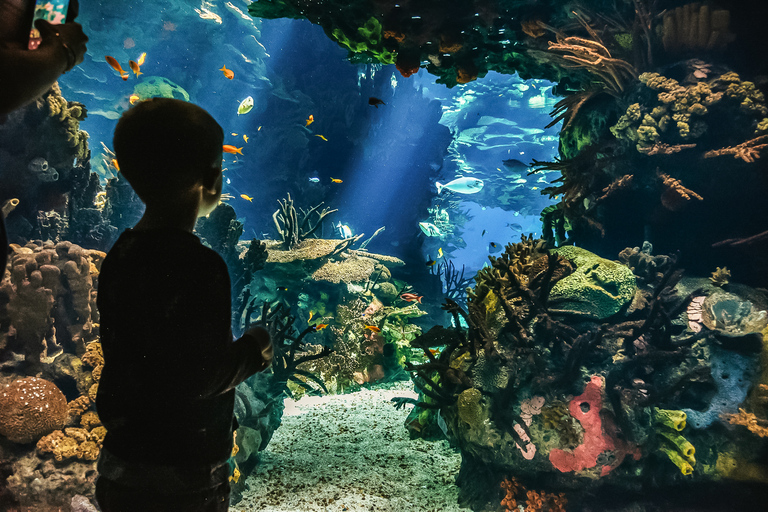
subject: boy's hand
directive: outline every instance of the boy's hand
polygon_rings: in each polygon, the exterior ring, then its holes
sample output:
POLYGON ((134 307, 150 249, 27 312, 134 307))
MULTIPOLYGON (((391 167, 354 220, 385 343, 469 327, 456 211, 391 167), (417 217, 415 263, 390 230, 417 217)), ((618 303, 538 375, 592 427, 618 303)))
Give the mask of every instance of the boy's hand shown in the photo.
POLYGON ((83 33, 82 27, 79 23, 73 22, 69 22, 62 24, 54 25, 44 20, 37 20, 34 25, 40 32, 43 39, 43 44, 53 41, 55 41, 62 45, 68 52, 68 68, 81 63, 87 50, 86 44, 89 38, 83 33))
POLYGON ((267 366, 271 365, 273 357, 273 348, 271 339, 267 331, 261 327, 254 327, 245 332, 244 336, 247 336, 254 340, 261 352, 262 356, 265 361, 267 366))

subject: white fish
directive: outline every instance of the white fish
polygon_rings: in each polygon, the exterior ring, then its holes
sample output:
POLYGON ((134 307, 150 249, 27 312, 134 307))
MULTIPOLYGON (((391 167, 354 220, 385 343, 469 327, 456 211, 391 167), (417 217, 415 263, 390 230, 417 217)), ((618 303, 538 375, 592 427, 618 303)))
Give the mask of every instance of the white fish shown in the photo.
POLYGON ((252 96, 249 96, 240 102, 237 111, 238 115, 246 114, 251 111, 254 106, 254 100, 252 96))
POLYGON ((431 223, 423 222, 419 222, 419 227, 425 235, 430 236, 440 236, 443 234, 438 227, 431 223))
POLYGON ((351 238, 353 235, 348 225, 342 225, 340 221, 336 227, 340 230, 339 231, 342 238, 351 238))
POLYGON ((441 190, 444 189, 463 194, 473 194, 478 192, 482 189, 484 185, 483 181, 477 178, 464 177, 455 179, 444 185, 436 181, 437 193, 440 194, 441 190))
POLYGON ((319 183, 320 181, 321 180, 317 177, 310 177, 309 180, 310 182, 315 183, 319 183))

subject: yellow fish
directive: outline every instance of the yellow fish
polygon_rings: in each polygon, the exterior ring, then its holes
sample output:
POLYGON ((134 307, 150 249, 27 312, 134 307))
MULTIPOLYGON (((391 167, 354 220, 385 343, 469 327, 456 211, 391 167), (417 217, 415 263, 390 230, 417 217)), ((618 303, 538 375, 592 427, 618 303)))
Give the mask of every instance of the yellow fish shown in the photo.
POLYGON ((439 248, 438 251, 438 258, 442 258, 443 256, 443 252, 442 248, 439 248))
POLYGON ((328 139, 322 135, 318 134, 314 135, 320 138, 325 141, 328 141, 328 139))
POLYGON ((248 137, 245 133, 243 136, 244 141, 247 143, 248 141, 248 137))
POLYGON ((330 178, 333 183, 342 183, 343 181, 344 180, 333 178, 332 177, 330 178))
POLYGON ((134 61, 130 59, 129 64, 130 68, 134 73, 137 78, 140 74, 144 74, 140 71, 140 65, 134 61))
POLYGON ((308 324, 310 323, 313 316, 313 311, 310 311, 308 320, 308 324))
POLYGON ((112 164, 119 173, 120 170, 117 159, 112 159, 111 162, 112 164))
POLYGON ((137 61, 138 65, 140 66, 144 64, 146 57, 146 52, 143 52, 139 57, 137 61))
POLYGON ((312 114, 311 113, 306 121, 305 128, 314 122, 314 118, 312 114))
POLYGON ((223 152, 233 154, 238 154, 242 155, 242 148, 236 148, 235 146, 231 145, 223 145, 223 152))
POLYGON ((537 190, 540 188, 535 186, 530 188, 532 189, 530 190, 537 190))
POLYGON ((250 202, 254 201, 253 200, 253 197, 249 196, 245 194, 241 194, 240 196, 241 198, 250 202))
POLYGON ((257 130, 258 131, 260 131, 262 127, 263 126, 259 126, 257 130))
POLYGON ((235 468, 232 476, 229 477, 229 480, 234 482, 237 483, 240 477, 240 471, 236 468, 235 468))
POLYGON ((130 95, 129 99, 129 103, 132 105, 133 105, 140 100, 140 96, 134 93, 130 95))
POLYGON ((230 134, 233 136, 238 136, 238 134, 233 132, 230 134))

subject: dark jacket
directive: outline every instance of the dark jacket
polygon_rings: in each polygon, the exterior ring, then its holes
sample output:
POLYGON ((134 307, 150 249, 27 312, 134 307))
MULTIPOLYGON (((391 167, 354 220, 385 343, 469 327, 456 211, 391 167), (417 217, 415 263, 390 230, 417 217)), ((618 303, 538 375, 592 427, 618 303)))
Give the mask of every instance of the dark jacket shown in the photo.
POLYGON ((109 252, 102 266, 98 286, 101 340, 105 362, 98 388, 96 404, 99 416, 107 430, 103 448, 117 461, 142 467, 149 465, 205 468, 220 465, 230 457, 232 447, 234 387, 248 377, 266 367, 258 346, 246 336, 233 343, 230 328, 230 282, 224 260, 212 250, 203 246, 196 236, 179 229, 143 231, 126 230, 109 252))

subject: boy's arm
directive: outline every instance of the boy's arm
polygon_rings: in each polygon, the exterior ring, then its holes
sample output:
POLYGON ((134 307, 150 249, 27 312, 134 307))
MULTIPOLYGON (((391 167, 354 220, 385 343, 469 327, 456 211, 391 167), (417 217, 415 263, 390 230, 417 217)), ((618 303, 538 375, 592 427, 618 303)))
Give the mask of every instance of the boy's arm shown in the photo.
POLYGON ((230 326, 231 317, 230 282, 226 266, 220 258, 208 264, 207 271, 187 281, 189 288, 178 292, 184 296, 182 300, 187 310, 185 315, 191 322, 182 329, 186 331, 187 345, 180 358, 178 371, 183 373, 183 385, 198 398, 206 398, 215 396, 230 390, 252 375, 267 368, 271 363, 271 344, 268 333, 262 329, 252 329, 233 343, 230 326))

